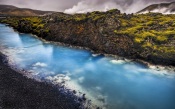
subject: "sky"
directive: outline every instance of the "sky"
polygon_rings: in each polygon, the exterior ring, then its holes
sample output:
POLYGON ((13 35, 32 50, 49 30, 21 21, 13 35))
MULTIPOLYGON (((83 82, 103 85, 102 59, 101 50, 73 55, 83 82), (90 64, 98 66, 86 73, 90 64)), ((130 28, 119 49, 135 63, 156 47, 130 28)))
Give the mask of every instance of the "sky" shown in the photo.
POLYGON ((79 13, 95 11, 107 11, 107 10, 116 8, 120 10, 122 11, 120 12, 130 13, 134 13, 139 11, 149 5, 152 4, 164 2, 170 2, 175 1, 175 0, 0 0, 0 4, 1 4, 13 5, 21 8, 30 8, 34 9, 52 11, 56 11, 68 13, 72 14, 73 13, 79 13))

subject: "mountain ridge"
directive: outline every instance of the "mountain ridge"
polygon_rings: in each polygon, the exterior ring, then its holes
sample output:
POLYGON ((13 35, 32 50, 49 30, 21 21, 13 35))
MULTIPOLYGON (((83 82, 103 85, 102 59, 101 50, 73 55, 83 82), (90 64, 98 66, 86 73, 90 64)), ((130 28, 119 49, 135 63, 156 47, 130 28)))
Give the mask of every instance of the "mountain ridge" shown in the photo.
POLYGON ((49 14, 54 13, 53 11, 45 11, 37 10, 26 8, 19 8, 15 6, 9 5, 4 5, 0 4, 0 16, 41 16, 49 14))
POLYGON ((155 13, 170 14, 175 14, 175 2, 169 2, 171 3, 166 3, 154 4, 150 5, 143 9, 137 12, 139 14, 143 14, 151 12, 155 13))

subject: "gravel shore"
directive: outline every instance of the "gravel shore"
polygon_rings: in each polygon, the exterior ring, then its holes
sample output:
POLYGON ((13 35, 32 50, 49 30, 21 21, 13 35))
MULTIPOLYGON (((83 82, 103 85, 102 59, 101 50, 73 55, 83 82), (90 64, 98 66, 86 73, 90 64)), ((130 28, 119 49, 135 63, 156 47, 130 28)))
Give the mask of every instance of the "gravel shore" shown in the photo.
POLYGON ((8 66, 9 65, 4 64, 2 55, 0 55, 0 109, 2 108, 3 109, 77 109, 81 108, 79 106, 80 104, 75 102, 73 97, 67 95, 62 93, 55 87, 49 84, 42 82, 38 82, 32 79, 30 79, 15 71, 8 66))

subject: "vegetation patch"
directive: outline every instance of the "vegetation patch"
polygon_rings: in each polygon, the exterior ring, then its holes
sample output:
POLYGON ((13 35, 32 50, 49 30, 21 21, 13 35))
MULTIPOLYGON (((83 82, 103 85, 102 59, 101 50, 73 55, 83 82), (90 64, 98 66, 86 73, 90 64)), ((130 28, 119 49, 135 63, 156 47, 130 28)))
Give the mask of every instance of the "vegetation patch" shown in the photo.
MULTIPOLYGON (((21 29, 23 32, 27 32, 35 34, 44 38, 47 36, 51 36, 46 38, 49 40, 54 40, 54 39, 58 40, 61 39, 61 41, 66 39, 64 35, 66 33, 67 37, 77 35, 82 35, 87 37, 86 40, 89 40, 87 34, 91 33, 93 34, 93 30, 87 28, 96 28, 97 32, 99 29, 99 33, 94 33, 96 35, 96 39, 104 42, 103 44, 99 45, 101 49, 105 48, 104 52, 108 51, 111 53, 115 52, 116 54, 120 54, 122 55, 127 54, 140 57, 141 59, 145 59, 152 58, 155 62, 154 58, 165 60, 171 60, 171 63, 175 62, 175 19, 174 21, 175 15, 165 15, 158 13, 136 14, 130 14, 120 13, 120 11, 116 9, 113 9, 106 12, 101 12, 97 11, 85 14, 76 14, 72 15, 61 13, 55 13, 50 15, 39 17, 9 17, 5 19, 0 19, 0 22, 9 24, 10 25, 17 29, 21 29), (57 36, 57 31, 59 32, 60 36, 57 36), (109 47, 108 50, 104 47, 109 47), (130 52, 128 54, 125 52, 130 52), (69 28, 72 27, 72 29, 69 28)), ((93 41, 93 36, 90 36, 93 41)), ((77 39, 72 39, 75 40, 77 39)))
POLYGON ((143 14, 133 15, 131 18, 127 19, 123 17, 124 16, 119 17, 121 24, 120 28, 119 28, 113 31, 117 35, 127 35, 133 38, 133 41, 138 44, 144 49, 148 48, 148 47, 154 51, 160 52, 163 53, 174 53, 175 48, 170 44, 174 44, 175 42, 175 19, 174 21, 175 15, 164 15, 157 13, 149 13, 147 14, 143 14))

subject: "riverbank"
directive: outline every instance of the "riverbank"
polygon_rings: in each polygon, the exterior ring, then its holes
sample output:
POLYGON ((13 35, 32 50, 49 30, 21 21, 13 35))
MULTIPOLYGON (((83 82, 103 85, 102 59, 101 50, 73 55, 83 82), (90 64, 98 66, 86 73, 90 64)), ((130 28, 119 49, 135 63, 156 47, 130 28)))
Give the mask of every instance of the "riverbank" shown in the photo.
POLYGON ((153 21, 154 21, 155 17, 169 18, 170 22, 174 16, 167 16, 160 14, 155 14, 149 13, 151 14, 137 15, 127 15, 123 14, 118 10, 111 10, 104 13, 100 12, 94 12, 87 14, 80 14, 70 15, 62 13, 56 13, 51 15, 40 17, 10 17, 7 19, 1 19, 0 22, 3 23, 8 24, 18 31, 24 33, 31 33, 38 36, 40 38, 44 39, 48 41, 59 42, 75 46, 79 46, 83 47, 88 48, 98 53, 107 54, 117 55, 117 56, 126 58, 132 60, 139 60, 147 62, 154 65, 169 66, 175 66, 175 62, 174 57, 175 53, 174 46, 174 31, 170 30, 169 29, 174 28, 170 23, 166 23, 160 19, 157 19, 156 22, 160 22, 155 25, 153 21), (141 23, 139 19, 143 20, 141 23), (164 29, 167 28, 168 26, 168 30, 164 29), (167 25, 167 27, 164 26, 167 25))
POLYGON ((40 81, 46 81, 53 84, 58 85, 64 86, 58 89, 61 90, 70 91, 80 97, 86 97, 84 100, 98 106, 109 109, 125 108, 127 109, 136 108, 140 109, 149 108, 159 109, 163 107, 163 108, 174 109, 174 102, 175 100, 173 90, 175 90, 174 83, 174 75, 166 75, 166 71, 157 71, 146 68, 142 65, 138 63, 132 62, 131 63, 126 60, 120 60, 109 57, 104 57, 104 55, 93 54, 89 51, 85 50, 80 50, 63 46, 58 46, 54 43, 44 42, 36 38, 29 34, 21 34, 14 31, 10 28, 1 24, 0 39, 0 46, 1 52, 5 55, 8 63, 14 70, 25 75, 30 78, 34 78, 40 81), (151 97, 156 99, 150 99, 151 97))
MULTIPOLYGON (((165 70, 170 72, 174 72, 175 70, 175 66, 169 65, 165 65, 160 63, 160 64, 151 63, 151 62, 137 58, 135 59, 125 57, 113 54, 111 54, 103 52, 97 50, 97 51, 94 50, 89 47, 77 45, 63 42, 48 40, 42 37, 38 36, 31 32, 32 33, 26 33, 28 34, 29 34, 38 39, 46 43, 54 44, 59 46, 63 46, 66 47, 79 49, 86 50, 90 51, 92 54, 98 55, 102 55, 107 57, 111 57, 117 60, 121 60, 126 61, 139 63, 145 66, 145 67, 159 71, 161 70, 165 70)), ((9 24, 3 23, 1 24, 3 24, 10 27, 11 28, 16 32, 20 34, 25 34, 25 33, 17 30, 16 28, 9 24)))
POLYGON ((4 61, 4 56, 0 55, 0 108, 5 109, 17 109, 21 108, 30 109, 80 109, 80 104, 76 102, 72 96, 63 94, 62 92, 57 89, 57 87, 51 85, 43 82, 38 82, 32 79, 30 79, 15 71, 8 66, 9 65, 4 64, 3 59, 4 61))

